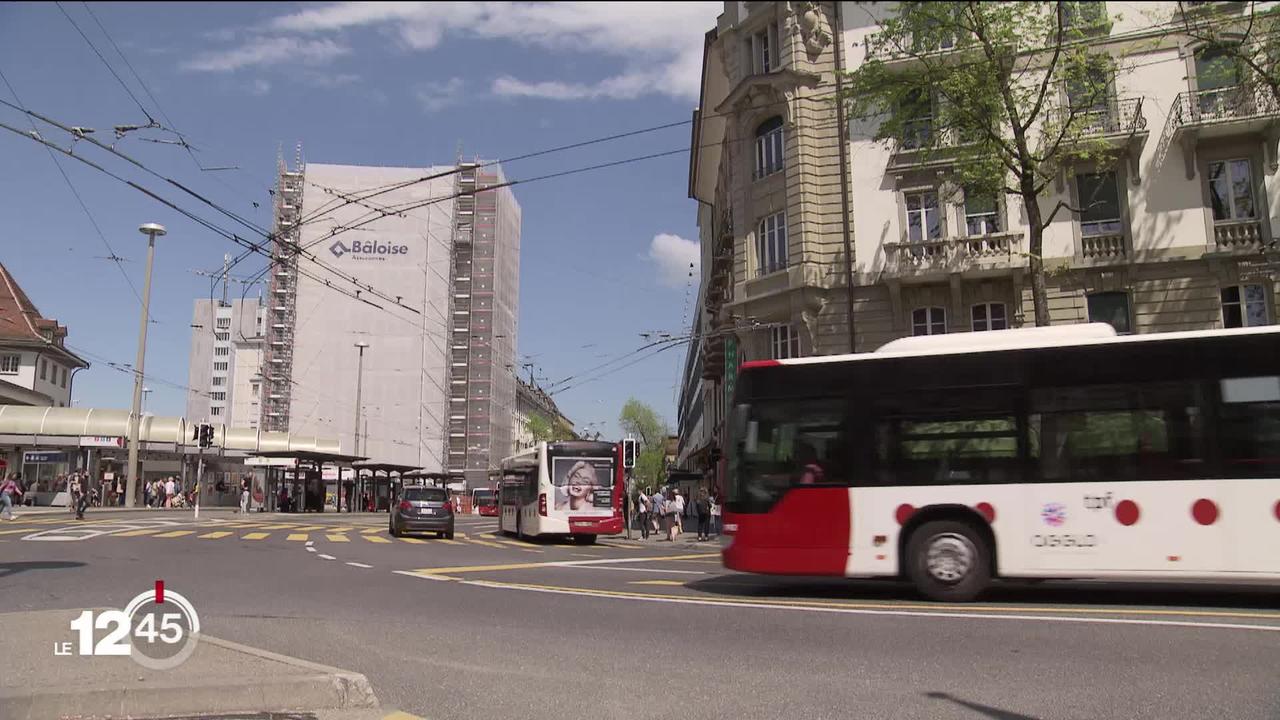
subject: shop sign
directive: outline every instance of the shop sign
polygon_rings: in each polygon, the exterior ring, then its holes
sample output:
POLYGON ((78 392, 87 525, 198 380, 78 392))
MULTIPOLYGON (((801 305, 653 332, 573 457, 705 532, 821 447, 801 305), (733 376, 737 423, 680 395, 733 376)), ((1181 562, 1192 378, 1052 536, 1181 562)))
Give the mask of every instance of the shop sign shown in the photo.
POLYGON ((80 438, 80 447, 124 447, 124 438, 120 437, 102 436, 84 436, 80 438))
POLYGON ((49 451, 25 451, 23 455, 24 464, 55 463, 62 463, 67 461, 67 456, 65 452, 49 451))

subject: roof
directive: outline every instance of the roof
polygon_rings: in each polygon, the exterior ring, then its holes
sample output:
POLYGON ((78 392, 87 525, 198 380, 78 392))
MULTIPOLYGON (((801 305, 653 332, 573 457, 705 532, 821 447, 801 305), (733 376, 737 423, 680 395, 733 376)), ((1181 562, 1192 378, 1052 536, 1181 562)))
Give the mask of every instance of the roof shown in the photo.
POLYGON ((35 306, 4 265, 0 262, 0 341, 7 345, 18 345, 44 348, 53 351, 75 367, 89 368, 89 363, 65 348, 62 343, 68 331, 55 320, 43 316, 35 306))
POLYGON ((356 461, 352 463, 352 467, 358 470, 368 470, 372 472, 403 473, 419 470, 419 466, 413 466, 389 463, 356 461))
POLYGON ((313 462, 326 463, 348 463, 367 459, 361 456, 346 455, 338 453, 322 452, 303 450, 288 450, 286 451, 263 451, 251 453, 251 456, 269 458, 289 458, 313 462))
POLYGON ((1110 325, 1102 323, 1064 325, 905 338, 891 342, 874 352, 778 360, 749 361, 742 364, 742 369, 761 367, 807 365, 914 357, 968 354, 973 353, 1061 347, 1115 345, 1168 342, 1204 338, 1252 335, 1280 335, 1280 325, 1244 328, 1138 334, 1134 335, 1116 335, 1110 325))

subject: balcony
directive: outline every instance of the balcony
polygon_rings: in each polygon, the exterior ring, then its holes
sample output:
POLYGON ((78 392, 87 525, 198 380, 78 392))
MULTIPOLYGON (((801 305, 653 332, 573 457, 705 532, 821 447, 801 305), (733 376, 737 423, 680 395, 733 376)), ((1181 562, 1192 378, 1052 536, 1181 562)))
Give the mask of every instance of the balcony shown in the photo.
POLYGON ((1234 221, 1214 222, 1214 236, 1215 246, 1218 251, 1234 253, 1243 252, 1254 254, 1262 250, 1264 246, 1262 224, 1260 220, 1246 220, 1242 221, 1234 221))
POLYGON ((937 281, 953 274, 974 277, 997 276, 1026 266, 1026 256, 1022 249, 1023 237, 1021 233, 1001 233, 983 236, 952 238, 912 242, 889 242, 884 245, 886 256, 886 275, 894 279, 926 282, 937 281))
POLYGON ((1244 84, 1235 86, 1183 92, 1178 95, 1170 111, 1162 141, 1162 146, 1177 142, 1183 147, 1187 179, 1195 179, 1197 165, 1196 150, 1199 140, 1232 136, 1260 135, 1266 139, 1270 168, 1273 173, 1277 168, 1276 147, 1280 132, 1280 103, 1268 88, 1261 84, 1244 84))
POLYGON ((915 38, 909 35, 902 38, 903 42, 897 42, 886 31, 867 35, 864 41, 866 52, 866 59, 882 62, 890 69, 905 69, 916 63, 920 57, 942 56, 954 52, 957 47, 956 38, 941 35, 935 38, 915 38))
POLYGON ((1110 233, 1098 235, 1081 236, 1081 254, 1085 259, 1106 260, 1123 259, 1127 257, 1127 243, 1123 233, 1110 233))
POLYGON ((948 128, 937 129, 932 118, 907 123, 904 129, 903 137, 894 140, 887 169, 894 171, 899 171, 914 168, 919 169, 947 167, 954 164, 962 149, 969 144, 956 129, 948 128))

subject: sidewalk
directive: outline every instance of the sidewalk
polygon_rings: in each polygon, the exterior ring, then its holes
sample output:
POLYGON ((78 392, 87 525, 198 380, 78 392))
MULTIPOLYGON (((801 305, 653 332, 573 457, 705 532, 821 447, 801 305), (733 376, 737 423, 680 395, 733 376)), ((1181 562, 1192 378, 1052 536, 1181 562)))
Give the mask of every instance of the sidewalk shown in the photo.
POLYGON ((0 676, 0 718, 7 720, 43 720, 61 717, 149 717, 183 714, 298 710, 331 711, 326 717, 373 716, 377 714, 354 711, 379 708, 378 700, 363 675, 202 635, 193 655, 177 668, 164 671, 148 670, 127 657, 55 656, 53 644, 69 641, 75 649, 75 635, 68 625, 82 610, 51 610, 0 614, 0 633, 6 649, 5 670, 0 676))
MULTIPOLYGON (((86 518, 95 515, 103 514, 107 515, 137 513, 153 514, 158 516, 168 514, 183 514, 190 515, 194 513, 194 508, 156 508, 138 507, 130 508, 115 506, 108 507, 90 507, 86 509, 86 518)), ((74 512, 66 507, 56 506, 13 506, 14 516, 42 517, 55 516, 61 514, 74 520, 74 512)), ((200 508, 201 517, 207 514, 213 515, 238 514, 238 508, 234 507, 213 506, 200 508)))
POLYGON ((651 532, 648 540, 641 538, 641 530, 637 527, 633 527, 631 532, 632 538, 628 541, 625 530, 621 535, 610 537, 610 541, 619 541, 628 542, 640 545, 671 546, 706 549, 709 553, 717 551, 725 544, 725 536, 713 534, 710 541, 697 541, 697 519, 690 518, 685 520, 685 532, 679 535, 674 543, 668 541, 666 532, 662 530, 651 532))

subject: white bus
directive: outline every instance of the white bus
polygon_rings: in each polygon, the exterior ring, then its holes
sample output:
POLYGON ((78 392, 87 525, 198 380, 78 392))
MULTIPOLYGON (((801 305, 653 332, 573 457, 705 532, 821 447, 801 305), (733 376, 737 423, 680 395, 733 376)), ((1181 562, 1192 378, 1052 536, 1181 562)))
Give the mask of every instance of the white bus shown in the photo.
POLYGON ((761 573, 909 578, 930 599, 965 601, 976 597, 993 578, 1201 579, 1275 583, 1280 576, 1280 327, 1116 336, 1109 326, 1096 324, 907 338, 866 354, 743 363, 737 382, 727 444, 725 533, 732 536, 722 555, 728 568, 761 573))
POLYGON ((622 533, 622 495, 624 488, 619 443, 593 441, 565 441, 541 444, 503 460, 499 502, 501 532, 522 537, 550 535, 570 536, 577 542, 594 543, 597 536, 622 533))

